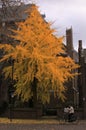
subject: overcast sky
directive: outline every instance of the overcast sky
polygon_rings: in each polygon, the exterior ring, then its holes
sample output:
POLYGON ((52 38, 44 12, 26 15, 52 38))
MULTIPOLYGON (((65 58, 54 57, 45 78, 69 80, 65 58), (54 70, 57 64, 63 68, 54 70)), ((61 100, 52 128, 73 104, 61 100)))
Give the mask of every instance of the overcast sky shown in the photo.
POLYGON ((78 40, 82 40, 83 42, 83 47, 86 47, 86 0, 36 0, 36 3, 39 7, 40 12, 46 15, 46 19, 49 21, 50 21, 54 22, 53 27, 57 29, 59 37, 60 36, 65 35, 66 28, 70 28, 72 25, 73 33, 73 39, 74 43, 74 47, 77 51, 78 45, 78 40))

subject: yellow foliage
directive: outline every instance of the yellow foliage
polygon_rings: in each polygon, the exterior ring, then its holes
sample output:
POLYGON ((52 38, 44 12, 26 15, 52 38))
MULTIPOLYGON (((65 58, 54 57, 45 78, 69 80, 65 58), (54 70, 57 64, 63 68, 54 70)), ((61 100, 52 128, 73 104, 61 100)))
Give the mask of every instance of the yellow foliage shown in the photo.
POLYGON ((64 57, 60 55, 66 52, 63 43, 63 37, 59 38, 57 36, 53 35, 54 30, 50 28, 50 23, 47 23, 42 17, 38 11, 37 7, 34 4, 28 11, 29 14, 27 19, 23 22, 16 23, 17 27, 18 25, 18 30, 11 30, 16 34, 10 37, 14 38, 16 41, 20 41, 20 44, 16 45, 17 46, 8 45, 6 44, 1 46, 0 49, 4 49, 6 53, 1 60, 2 61, 10 58, 11 56, 14 60, 15 58, 14 69, 14 75, 15 81, 17 78, 16 89, 16 94, 26 101, 33 95, 31 89, 31 85, 34 81, 34 76, 37 80, 37 97, 43 101, 43 102, 48 101, 49 101, 49 92, 50 90, 54 90, 56 95, 63 100, 64 98, 64 92, 65 90, 64 83, 68 81, 68 79, 75 78, 73 77, 77 74, 71 72, 79 67, 79 66, 75 64, 75 62, 69 57, 64 57))

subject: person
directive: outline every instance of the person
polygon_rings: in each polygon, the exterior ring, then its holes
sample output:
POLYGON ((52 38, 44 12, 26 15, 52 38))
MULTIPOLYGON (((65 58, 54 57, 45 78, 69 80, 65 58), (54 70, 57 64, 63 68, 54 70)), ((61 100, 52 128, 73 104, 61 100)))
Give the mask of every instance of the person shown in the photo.
POLYGON ((68 106, 64 108, 64 117, 65 121, 68 121, 69 111, 69 107, 68 106))
POLYGON ((74 110, 73 106, 69 106, 69 114, 68 119, 69 117, 68 121, 70 122, 74 121, 73 117, 74 119, 74 110))

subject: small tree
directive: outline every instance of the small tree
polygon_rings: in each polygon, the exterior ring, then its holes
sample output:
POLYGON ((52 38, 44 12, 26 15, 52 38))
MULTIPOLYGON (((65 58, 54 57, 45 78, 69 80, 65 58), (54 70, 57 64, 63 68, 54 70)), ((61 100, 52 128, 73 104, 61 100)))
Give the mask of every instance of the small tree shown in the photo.
MULTIPOLYGON (((43 102, 49 102, 50 96, 50 90, 54 90, 55 96, 57 96, 61 99, 64 100, 65 96, 64 97, 65 88, 64 83, 73 78, 77 74, 71 71, 79 67, 75 63, 70 57, 65 57, 61 55, 65 53, 65 49, 63 43, 62 45, 63 39, 64 38, 59 38, 53 34, 54 30, 50 28, 50 23, 47 23, 43 18, 38 11, 37 7, 34 4, 28 11, 28 17, 24 22, 20 22, 16 24, 19 28, 16 30, 12 30, 12 31, 15 35, 10 36, 15 39, 15 40, 19 42, 19 44, 15 44, 15 43, 11 45, 6 44, 0 45, 0 49, 3 49, 5 53, 4 54, 0 61, 0 62, 7 61, 8 61, 10 57, 15 60, 14 67, 14 77, 16 82, 15 85, 16 88, 15 93, 18 96, 24 101, 28 101, 31 97, 32 96, 36 97, 42 101, 43 102), (34 94, 35 91, 35 96, 34 94)), ((5 74, 6 78, 11 76, 10 74, 11 70, 11 66, 6 66, 3 71, 5 74)))

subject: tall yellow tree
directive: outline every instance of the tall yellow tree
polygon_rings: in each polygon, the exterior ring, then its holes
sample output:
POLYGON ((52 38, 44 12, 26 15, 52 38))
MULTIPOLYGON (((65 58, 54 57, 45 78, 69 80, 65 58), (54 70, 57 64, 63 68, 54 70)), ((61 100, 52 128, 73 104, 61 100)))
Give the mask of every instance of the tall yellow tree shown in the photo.
MULTIPOLYGON (((55 30, 51 28, 51 24, 46 22, 40 14, 36 5, 32 5, 30 9, 28 9, 27 14, 28 12, 28 17, 25 21, 17 23, 16 22, 16 26, 19 28, 16 30, 10 30, 15 34, 10 37, 14 38, 17 44, 16 45, 14 41, 13 45, 7 44, 0 45, 0 49, 3 49, 4 53, 3 57, 1 58, 0 62, 8 61, 11 58, 15 60, 14 65, 14 78, 16 82, 15 85, 16 91, 15 89, 15 94, 20 97, 24 101, 28 101, 31 97, 31 96, 35 96, 43 102, 49 101, 50 97, 50 90, 54 90, 56 96, 57 96, 63 100, 64 100, 64 96, 65 88, 64 84, 70 79, 75 78, 73 77, 77 74, 71 72, 79 67, 76 65, 74 61, 69 57, 64 57, 63 54, 65 54, 65 49, 63 43, 63 38, 59 38, 53 34, 55 30), (34 91, 36 92, 35 95, 34 95, 34 91)), ((4 68, 3 72, 5 73, 6 78, 11 77, 11 66, 8 65, 8 66, 4 68)))

